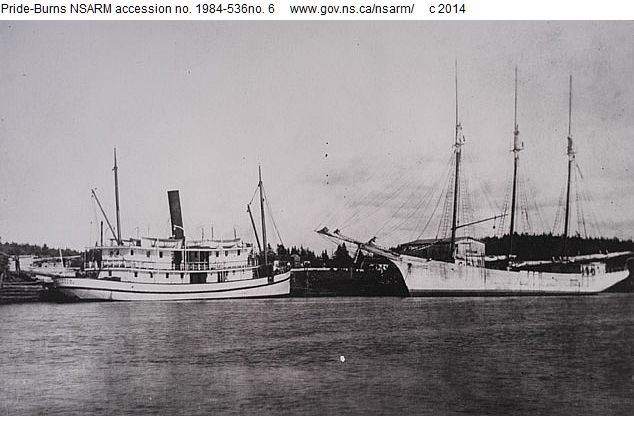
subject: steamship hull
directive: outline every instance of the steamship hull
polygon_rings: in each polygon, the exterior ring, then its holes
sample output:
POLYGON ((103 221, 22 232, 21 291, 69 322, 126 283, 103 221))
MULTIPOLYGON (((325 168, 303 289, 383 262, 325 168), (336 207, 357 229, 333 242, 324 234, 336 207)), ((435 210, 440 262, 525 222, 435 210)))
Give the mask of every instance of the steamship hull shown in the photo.
POLYGON ((185 284, 161 283, 143 283, 84 278, 60 278, 55 280, 55 286, 58 291, 71 299, 91 301, 168 301, 191 300, 231 299, 242 298, 259 298, 290 295, 290 271, 270 277, 215 283, 185 284))
POLYGON ((410 296, 476 296, 539 295, 572 295, 595 294, 602 292, 627 278, 629 274, 628 270, 607 273, 587 274, 554 273, 531 271, 507 271, 471 266, 401 255, 388 259, 400 270, 410 296))

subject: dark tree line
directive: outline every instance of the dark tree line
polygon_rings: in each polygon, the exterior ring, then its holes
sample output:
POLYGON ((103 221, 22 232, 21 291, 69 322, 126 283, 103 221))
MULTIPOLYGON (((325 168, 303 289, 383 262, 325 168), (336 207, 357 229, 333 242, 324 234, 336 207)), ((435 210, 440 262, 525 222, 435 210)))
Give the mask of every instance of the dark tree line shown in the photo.
MULTIPOLYGON (((523 260, 537 260, 563 256, 563 238, 559 235, 545 234, 539 235, 515 234, 513 240, 513 254, 523 260)), ((567 255, 572 256, 599 253, 610 253, 624 251, 634 251, 634 240, 621 240, 617 238, 582 238, 578 236, 568 237, 567 244, 567 255)), ((501 237, 489 237, 482 239, 486 246, 486 255, 504 255, 509 254, 509 235, 501 237)))
POLYGON ((348 251, 344 243, 337 247, 332 256, 329 256, 328 251, 324 250, 318 254, 311 249, 300 246, 292 246, 290 250, 282 245, 278 245, 275 253, 269 248, 269 255, 271 259, 286 263, 291 263, 293 267, 298 255, 301 266, 308 261, 311 267, 346 268, 352 266, 354 260, 348 251))

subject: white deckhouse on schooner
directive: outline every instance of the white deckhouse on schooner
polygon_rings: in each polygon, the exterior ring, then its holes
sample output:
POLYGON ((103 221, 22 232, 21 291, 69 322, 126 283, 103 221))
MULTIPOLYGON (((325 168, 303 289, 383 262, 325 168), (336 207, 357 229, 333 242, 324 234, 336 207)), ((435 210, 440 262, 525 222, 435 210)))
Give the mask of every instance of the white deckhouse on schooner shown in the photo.
MULTIPOLYGON (((168 197, 172 228, 171 238, 138 238, 122 239, 120 226, 116 150, 114 163, 117 228, 115 233, 93 189, 92 193, 113 236, 110 244, 89 248, 83 277, 59 278, 54 281, 56 288, 66 296, 82 300, 187 300, 233 298, 252 298, 289 295, 290 291, 290 269, 283 267, 274 267, 268 261, 266 250, 261 250, 261 257, 254 249, 253 245, 238 238, 230 240, 215 240, 211 239, 191 240, 185 238, 178 191, 168 191, 168 197)), ((259 240, 249 204, 248 209, 258 246, 267 248, 263 185, 260 172, 258 187, 260 195, 263 246, 259 240)))
MULTIPOLYGON (((388 249, 376 245, 373 238, 368 242, 363 242, 342 234, 338 229, 333 231, 325 227, 316 232, 330 238, 356 245, 359 250, 386 258, 398 268, 411 296, 456 295, 544 295, 589 294, 602 292, 628 277, 629 273, 624 264, 622 270, 609 272, 606 266, 607 260, 632 254, 627 252, 585 256, 580 256, 576 259, 567 258, 566 243, 568 236, 568 221, 570 213, 570 174, 575 156, 570 129, 571 96, 569 102, 569 126, 567 151, 568 159, 568 184, 565 210, 564 249, 564 258, 558 262, 548 261, 524 262, 524 269, 513 263, 513 239, 515 220, 517 177, 519 154, 523 147, 519 140, 519 130, 517 120, 517 69, 515 79, 515 115, 513 148, 514 164, 510 226, 510 243, 507 269, 494 269, 485 267, 485 244, 471 237, 456 237, 457 229, 498 217, 475 221, 467 224, 458 224, 458 200, 460 188, 460 168, 462 149, 465 143, 458 115, 458 95, 456 74, 456 119, 455 142, 453 146, 454 160, 453 200, 451 220, 451 237, 439 240, 420 240, 401 245, 398 249, 388 249)), ((572 94, 572 78, 570 84, 570 97, 572 94)))

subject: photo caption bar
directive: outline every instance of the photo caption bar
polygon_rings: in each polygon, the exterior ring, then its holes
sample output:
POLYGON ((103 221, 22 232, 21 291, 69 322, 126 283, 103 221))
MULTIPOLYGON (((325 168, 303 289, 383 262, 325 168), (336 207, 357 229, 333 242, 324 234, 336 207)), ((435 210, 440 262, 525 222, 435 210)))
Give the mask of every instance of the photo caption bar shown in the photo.
POLYGON ((203 2, 195 0, 155 1, 121 0, 85 3, 41 0, 36 2, 0 2, 0 19, 7 20, 324 20, 482 20, 486 19, 503 20, 537 20, 544 19, 567 20, 627 20, 633 17, 631 4, 620 0, 588 1, 517 0, 512 2, 500 0, 472 0, 460 2, 448 2, 413 0, 287 0, 211 1, 203 2))

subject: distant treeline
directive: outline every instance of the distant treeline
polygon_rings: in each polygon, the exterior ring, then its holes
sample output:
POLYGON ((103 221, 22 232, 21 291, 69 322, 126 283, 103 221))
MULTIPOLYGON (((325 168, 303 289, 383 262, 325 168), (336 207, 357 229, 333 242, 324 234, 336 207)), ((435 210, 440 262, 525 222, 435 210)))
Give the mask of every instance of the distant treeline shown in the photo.
POLYGON ((299 247, 293 246, 289 249, 282 245, 277 245, 275 252, 269 247, 268 255, 269 259, 278 260, 284 263, 289 263, 293 266, 297 267, 297 260, 302 266, 307 261, 311 267, 346 268, 352 266, 354 259, 348 252, 345 244, 340 244, 331 257, 325 249, 320 254, 316 254, 315 252, 302 246, 299 247))
MULTIPOLYGON (((515 234, 513 241, 513 254, 523 260, 532 260, 549 259, 555 257, 562 257, 563 253, 563 238, 559 235, 545 234, 539 235, 515 234)), ((615 238, 583 238, 575 236, 567 238, 567 256, 573 256, 598 253, 609 253, 625 251, 634 251, 634 241, 615 238)), ((488 237, 481 239, 486 245, 486 255, 509 255, 509 235, 501 237, 488 237)))

